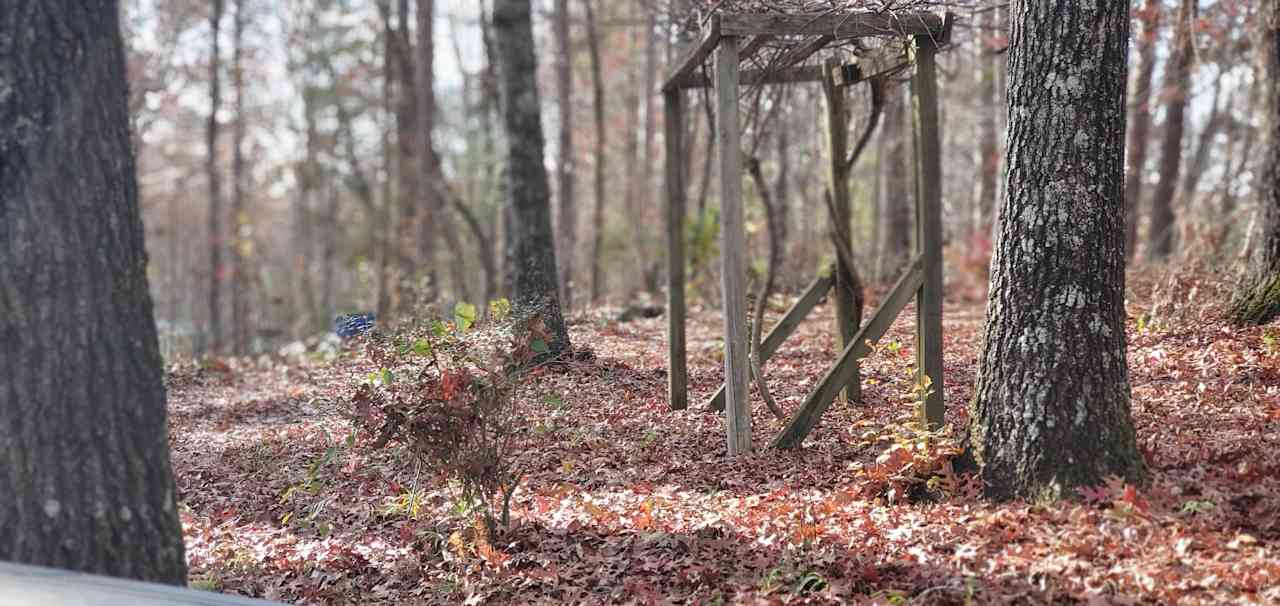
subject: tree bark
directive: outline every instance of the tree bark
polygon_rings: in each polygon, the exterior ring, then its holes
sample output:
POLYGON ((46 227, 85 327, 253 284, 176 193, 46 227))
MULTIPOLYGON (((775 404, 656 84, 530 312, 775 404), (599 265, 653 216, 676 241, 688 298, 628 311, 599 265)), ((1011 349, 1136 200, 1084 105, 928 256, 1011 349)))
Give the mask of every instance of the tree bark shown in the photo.
POLYGON ((1138 58, 1138 71, 1130 97, 1131 103, 1129 119, 1130 125, 1127 147, 1127 163, 1125 189, 1125 249, 1126 261, 1132 260, 1138 243, 1137 238, 1144 173, 1150 139, 1151 111, 1153 95, 1152 86, 1156 62, 1156 49, 1162 8, 1160 0, 1147 0, 1139 15, 1143 25, 1137 44, 1138 58))
POLYGON ((598 301, 604 293, 604 277, 602 271, 602 253, 604 241, 604 227, 607 147, 605 95, 599 34, 599 25, 595 14, 594 0, 583 0, 585 14, 593 90, 593 104, 595 123, 594 184, 594 202, 592 219, 591 296, 593 302, 598 301))
POLYGON ((0 51, 0 71, 7 86, 0 108, 0 232, 0 366, 0 453, 0 559, 100 574, 181 585, 186 581, 186 562, 169 455, 163 367, 146 276, 147 263, 130 126, 124 51, 116 2, 56 0, 16 0, 0 12, 0 40, 23 40, 0 51))
POLYGON ((574 262, 576 250, 577 220, 575 193, 575 153, 573 133, 572 88, 572 46, 568 0, 555 0, 555 17, 554 24, 557 52, 555 67, 558 99, 559 121, 559 136, 557 172, 559 199, 557 230, 560 247, 557 256, 559 264, 559 289, 560 297, 566 308, 572 308, 572 294, 570 287, 574 273, 574 262))
POLYGON ((1176 218, 1173 205, 1179 181, 1186 107, 1190 94, 1190 81, 1194 55, 1192 26, 1197 10, 1197 0, 1181 0, 1175 28, 1175 37, 1166 75, 1165 94, 1169 98, 1167 102, 1161 153, 1160 178, 1153 196, 1150 230, 1148 237, 1150 243, 1149 256, 1152 260, 1164 260, 1173 252, 1176 218))
POLYGON ((972 451, 990 495, 997 498, 1054 499, 1072 495, 1074 487, 1096 485, 1112 474, 1137 483, 1145 477, 1145 465, 1138 450, 1131 420, 1124 318, 1123 200, 1126 57, 1129 29, 1127 3, 1015 0, 1011 9, 1012 30, 1009 63, 1009 135, 1007 183, 994 259, 983 347, 971 417, 972 451))
POLYGON ((208 335, 210 349, 216 353, 220 348, 222 336, 221 311, 222 253, 223 238, 221 220, 222 209, 221 178, 218 172, 217 151, 219 128, 217 113, 221 105, 220 72, 220 24, 224 8, 224 0, 213 0, 210 18, 211 34, 211 47, 209 71, 210 83, 210 107, 206 129, 206 172, 209 190, 208 227, 209 254, 208 335))
POLYGON ((540 315, 552 337, 549 354, 557 356, 570 350, 570 343, 557 296, 557 269, 550 214, 550 195, 543 158, 545 141, 540 116, 540 107, 536 79, 537 68, 536 51, 532 34, 530 0, 495 0, 493 21, 508 158, 507 200, 511 215, 511 244, 509 248, 513 254, 513 293, 516 306, 530 313, 540 315))
POLYGON ((1240 325, 1262 325, 1280 316, 1280 9, 1270 2, 1265 10, 1263 39, 1259 47, 1263 54, 1263 72, 1258 80, 1263 88, 1267 114, 1264 149, 1265 153, 1258 190, 1261 230, 1251 259, 1250 268, 1238 290, 1231 310, 1231 318, 1240 325))

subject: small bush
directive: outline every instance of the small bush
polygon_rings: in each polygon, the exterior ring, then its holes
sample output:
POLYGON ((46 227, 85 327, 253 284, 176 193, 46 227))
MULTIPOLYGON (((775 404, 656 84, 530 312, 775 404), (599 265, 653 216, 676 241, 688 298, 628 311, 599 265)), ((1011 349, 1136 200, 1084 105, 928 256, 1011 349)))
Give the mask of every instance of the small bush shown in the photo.
POLYGON ((459 305, 451 322, 431 321, 402 328, 392 337, 368 343, 368 356, 378 367, 355 390, 352 401, 358 424, 378 435, 372 446, 380 448, 394 442, 402 444, 418 461, 456 489, 458 499, 470 510, 480 513, 490 537, 510 524, 510 501, 522 477, 517 465, 524 420, 516 393, 535 359, 548 350, 549 335, 540 317, 510 317, 508 303, 502 300, 491 304, 487 319, 479 320, 473 305, 459 305))

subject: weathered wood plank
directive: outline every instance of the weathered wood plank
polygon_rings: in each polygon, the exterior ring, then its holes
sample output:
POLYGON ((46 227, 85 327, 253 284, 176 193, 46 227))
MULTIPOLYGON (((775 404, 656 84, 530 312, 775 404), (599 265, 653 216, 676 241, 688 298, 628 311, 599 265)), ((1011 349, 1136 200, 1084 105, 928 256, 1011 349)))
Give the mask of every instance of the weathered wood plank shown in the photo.
POLYGON ((940 428, 944 421, 943 376, 943 313, 942 230, 941 223, 942 191, 941 141, 936 68, 937 37, 921 35, 915 38, 913 48, 916 69, 912 83, 914 115, 913 123, 916 145, 916 205, 918 254, 924 259, 924 277, 917 302, 917 357, 918 381, 927 381, 930 386, 920 415, 929 427, 940 428))
MULTIPOLYGON (((835 225, 831 226, 834 239, 838 239, 839 247, 847 251, 853 250, 849 235, 851 231, 851 204, 849 188, 849 167, 845 161, 848 154, 848 116, 846 106, 845 90, 836 86, 834 75, 840 64, 833 58, 828 58, 824 63, 823 89, 827 113, 828 180, 827 187, 831 195, 835 225)), ((846 348, 857 331, 859 322, 853 288, 861 286, 844 282, 854 269, 847 266, 844 259, 837 255, 837 263, 835 294, 835 333, 838 338, 838 347, 842 350, 846 348)), ((860 374, 855 360, 851 378, 843 393, 844 399, 856 401, 861 399, 860 374)))
POLYGON ((679 90, 664 91, 664 117, 666 162, 665 167, 667 224, 666 235, 668 288, 667 295, 668 379, 669 407, 674 410, 688 408, 687 384, 686 313, 685 296, 684 219, 686 211, 684 168, 683 92, 679 90))
MULTIPOLYGON (((818 66, 804 66, 785 69, 776 69, 770 68, 741 70, 740 75, 740 86, 753 86, 765 84, 776 84, 818 82, 822 77, 822 68, 818 66)), ((710 79, 700 74, 692 74, 681 83, 681 88, 706 88, 712 85, 710 79)))
POLYGON ((848 347, 844 349, 836 364, 826 373, 787 425, 771 443, 771 447, 785 449, 798 447, 820 419, 843 386, 847 385, 854 375, 857 361, 870 351, 868 344, 877 342, 885 333, 902 310, 920 288, 924 278, 922 257, 917 256, 872 317, 854 337, 848 347))
POLYGON ((661 88, 663 92, 675 90, 681 87, 681 83, 697 70, 707 59, 717 47, 721 39, 721 21, 719 15, 712 15, 707 28, 700 42, 688 49, 675 64, 675 68, 664 82, 661 88))
MULTIPOLYGON (((824 275, 820 275, 808 286, 804 292, 788 309, 778 323, 774 325, 761 343, 761 362, 766 362, 781 346, 817 304, 829 291, 834 282, 834 267, 828 269, 824 275)), ((723 382, 717 391, 705 406, 705 410, 719 412, 724 410, 725 400, 725 386, 723 382)))
POLYGON ((837 39, 873 36, 932 36, 939 39, 943 31, 944 19, 939 13, 923 11, 882 12, 859 11, 855 12, 834 12, 807 14, 796 14, 720 13, 720 31, 723 36, 773 35, 778 36, 807 36, 830 35, 837 39))
POLYGON ((135 606, 265 606, 279 603, 236 596, 62 570, 4 562, 0 562, 0 604, 38 604, 42 606, 78 606, 120 604, 135 606))
POLYGON ((742 188, 742 154, 740 143, 739 106, 739 64, 738 59, 739 37, 724 37, 715 53, 716 90, 718 110, 716 114, 721 183, 721 272, 725 342, 724 358, 726 385, 727 449, 730 457, 751 452, 751 419, 747 386, 748 369, 746 327, 746 251, 742 188))

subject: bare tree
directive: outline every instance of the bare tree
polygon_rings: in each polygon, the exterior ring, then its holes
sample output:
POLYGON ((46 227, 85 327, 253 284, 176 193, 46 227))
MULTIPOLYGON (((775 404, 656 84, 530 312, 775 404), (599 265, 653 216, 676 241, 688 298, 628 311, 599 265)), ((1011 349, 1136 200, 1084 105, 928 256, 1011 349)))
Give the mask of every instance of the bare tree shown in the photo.
POLYGON ((224 7, 224 0, 214 0, 211 7, 210 21, 211 31, 211 47, 209 68, 210 88, 209 96, 210 106, 206 129, 206 170, 209 192, 208 218, 209 272, 208 311, 209 316, 208 333, 211 348, 216 352, 221 345, 222 332, 221 317, 221 300, 222 265, 221 256, 223 242, 221 218, 222 210, 221 177, 218 171, 217 152, 219 133, 218 111, 221 105, 220 73, 221 69, 220 46, 220 25, 224 7))
POLYGON ((593 91, 593 105, 595 121, 594 186, 594 205, 592 213, 591 292, 592 301, 598 301, 603 294, 602 251, 604 242, 606 170, 607 150, 605 97, 598 23, 594 7, 595 0, 582 0, 585 11, 585 15, 593 91))
POLYGON ((1150 244, 1149 255, 1152 260, 1164 260, 1173 252, 1176 217, 1173 204, 1179 181, 1186 108, 1190 94, 1191 71, 1194 60, 1193 25, 1197 11, 1197 0, 1181 0, 1176 22, 1174 28, 1175 36, 1166 75, 1164 94, 1168 96, 1161 149, 1160 177, 1153 195, 1149 240, 1150 244))
POLYGON ((573 97, 572 64, 573 49, 570 28, 569 0, 555 0, 555 11, 554 24, 557 52, 555 65, 559 115, 559 131, 557 173, 559 200, 557 228, 559 249, 557 259, 559 263, 559 293, 565 308, 572 308, 572 294, 570 287, 574 272, 574 262, 577 246, 577 218, 575 197, 575 155, 573 131, 574 127, 572 101, 573 97))
POLYGON ((558 300, 555 252, 550 213, 550 195, 543 158, 545 141, 541 121, 536 78, 537 69, 536 52, 532 32, 530 0, 495 0, 493 22, 498 62, 504 129, 507 135, 508 179, 507 198, 511 216, 511 241, 508 250, 512 266, 514 302, 518 308, 539 314, 552 335, 549 354, 556 357, 571 350, 571 345, 558 300))
POLYGON ((1152 85, 1156 62, 1156 44, 1158 40, 1160 18, 1162 9, 1160 0, 1146 0, 1144 7, 1138 14, 1144 25, 1137 43, 1138 57, 1138 72, 1130 95, 1131 103, 1129 120, 1130 124, 1127 148, 1127 171, 1125 189, 1125 212, 1126 230, 1125 245, 1126 261, 1133 258, 1137 245, 1138 220, 1142 194, 1144 173, 1150 136, 1152 102, 1153 98, 1152 85))

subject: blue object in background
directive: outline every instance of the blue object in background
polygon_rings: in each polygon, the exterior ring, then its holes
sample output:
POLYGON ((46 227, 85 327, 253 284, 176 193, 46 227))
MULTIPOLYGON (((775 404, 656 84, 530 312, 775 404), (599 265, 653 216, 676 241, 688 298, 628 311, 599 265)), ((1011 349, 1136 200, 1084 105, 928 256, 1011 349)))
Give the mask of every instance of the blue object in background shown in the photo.
POLYGON ((374 327, 376 319, 375 313, 371 312, 363 312, 365 313, 345 314, 340 314, 334 318, 334 331, 336 335, 344 339, 347 339, 366 334, 374 327))

